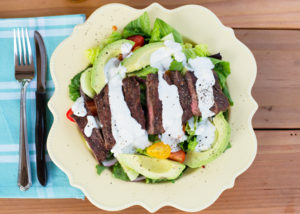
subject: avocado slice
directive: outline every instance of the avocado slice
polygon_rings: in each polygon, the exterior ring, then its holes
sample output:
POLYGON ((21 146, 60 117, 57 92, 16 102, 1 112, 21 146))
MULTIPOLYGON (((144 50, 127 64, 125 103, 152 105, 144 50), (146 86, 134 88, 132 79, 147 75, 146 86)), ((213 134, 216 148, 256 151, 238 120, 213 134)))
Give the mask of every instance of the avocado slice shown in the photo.
POLYGON ((134 51, 132 55, 130 57, 126 58, 122 61, 122 65, 127 69, 127 73, 128 73, 139 70, 147 66, 148 65, 150 65, 150 58, 152 53, 158 49, 165 46, 163 42, 158 42, 154 43, 150 43, 134 51))
POLYGON ((104 47, 98 55, 96 60, 95 61, 93 68, 91 72, 91 86, 98 95, 102 89, 105 85, 106 83, 106 79, 104 71, 104 67, 109 60, 110 59, 117 56, 122 53, 122 48, 123 44, 130 43, 128 44, 134 45, 134 42, 129 40, 124 39, 113 42, 104 47))
POLYGON ((139 174, 139 173, 130 168, 125 165, 124 164, 123 162, 118 159, 120 158, 115 158, 118 160, 122 167, 125 172, 130 180, 131 181, 135 180, 138 176, 139 174))
POLYGON ((95 92, 91 86, 91 72, 92 68, 90 68, 86 69, 81 75, 80 80, 80 85, 81 89, 88 97, 93 98, 95 96, 95 92))
POLYGON ((213 118, 213 124, 215 125, 216 129, 216 136, 215 141, 210 149, 202 152, 189 151, 186 155, 186 158, 184 163, 188 166, 192 168, 195 168, 200 167, 209 163, 216 159, 216 158, 224 152, 229 142, 230 138, 231 129, 228 123, 225 119, 222 112, 221 112, 213 118))
POLYGON ((125 166, 142 175, 148 178, 155 179, 166 179, 171 180, 177 178, 182 172, 185 168, 185 165, 178 162, 173 161, 165 159, 159 159, 142 155, 124 154, 120 154, 117 158, 122 166, 125 166))

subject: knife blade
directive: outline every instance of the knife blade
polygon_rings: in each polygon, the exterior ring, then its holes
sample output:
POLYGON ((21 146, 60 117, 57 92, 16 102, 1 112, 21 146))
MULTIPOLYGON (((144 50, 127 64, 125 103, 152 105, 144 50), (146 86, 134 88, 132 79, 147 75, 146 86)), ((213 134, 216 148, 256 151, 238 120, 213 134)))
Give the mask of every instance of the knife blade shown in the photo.
POLYGON ((36 50, 37 79, 36 102, 36 114, 35 135, 36 157, 37 176, 39 181, 41 185, 45 186, 47 182, 47 170, 45 157, 46 141, 47 128, 46 125, 46 85, 47 63, 47 56, 44 42, 42 37, 38 31, 34 31, 34 38, 36 50))

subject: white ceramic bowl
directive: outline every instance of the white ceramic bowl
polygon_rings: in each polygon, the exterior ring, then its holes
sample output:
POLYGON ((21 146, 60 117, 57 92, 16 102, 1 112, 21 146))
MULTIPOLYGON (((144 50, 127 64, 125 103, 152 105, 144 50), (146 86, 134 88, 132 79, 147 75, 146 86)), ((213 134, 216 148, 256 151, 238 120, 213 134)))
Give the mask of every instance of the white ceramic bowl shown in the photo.
POLYGON ((166 9, 155 3, 144 9, 136 9, 120 4, 110 4, 97 9, 84 24, 76 26, 71 36, 62 42, 53 53, 50 64, 52 77, 55 85, 55 92, 49 103, 49 107, 54 116, 54 122, 48 137, 48 151, 53 162, 66 173, 72 185, 82 190, 88 199, 99 208, 106 210, 120 210, 135 205, 141 205, 150 212, 154 212, 164 206, 172 206, 185 211, 199 211, 211 205, 220 195, 226 189, 233 187, 235 179, 250 166, 256 156, 257 142, 251 123, 253 115, 257 109, 257 105, 251 95, 251 89, 255 80, 257 70, 255 60, 249 49, 236 38, 232 29, 224 26, 214 14, 206 8, 196 5, 187 5, 171 10, 166 9), (113 24, 121 29, 130 21, 141 15, 144 11, 148 11, 152 24, 156 17, 161 18, 174 27, 188 40, 198 43, 207 43, 211 53, 221 52, 223 59, 230 62, 232 72, 228 79, 229 89, 235 105, 231 107, 230 118, 230 124, 232 128, 232 134, 231 138, 232 148, 228 150, 215 161, 207 165, 205 169, 188 170, 176 183, 150 184, 125 182, 114 178, 110 171, 106 170, 101 176, 97 176, 95 168, 97 162, 86 148, 75 125, 67 120, 65 114, 73 103, 68 97, 68 84, 74 75, 88 66, 89 62, 84 55, 85 50, 94 46, 111 33, 113 24))

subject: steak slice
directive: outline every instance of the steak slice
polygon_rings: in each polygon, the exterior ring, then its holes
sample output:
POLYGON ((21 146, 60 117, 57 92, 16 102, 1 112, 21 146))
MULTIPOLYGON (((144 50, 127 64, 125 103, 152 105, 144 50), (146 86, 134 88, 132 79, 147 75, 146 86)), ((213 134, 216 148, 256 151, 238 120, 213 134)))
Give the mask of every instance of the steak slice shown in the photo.
MULTIPOLYGON (((214 70, 213 72, 215 80, 215 85, 213 86, 214 104, 210 109, 212 111, 217 115, 220 111, 225 112, 229 107, 229 102, 227 98, 222 91, 218 78, 217 74, 214 70)), ((191 109, 193 113, 193 115, 197 116, 201 116, 201 113, 198 106, 198 99, 195 85, 197 80, 196 76, 190 71, 188 71, 185 76, 185 78, 187 82, 190 94, 192 98, 191 103, 191 109)))
POLYGON ((94 128, 90 137, 86 136, 84 132, 84 129, 87 123, 88 123, 87 116, 92 116, 91 112, 88 109, 87 111, 87 115, 83 117, 80 117, 73 114, 70 116, 74 119, 77 124, 79 129, 83 135, 85 139, 89 145, 95 157, 99 163, 100 163, 105 160, 108 152, 105 148, 104 145, 104 140, 101 133, 101 130, 97 128, 94 128))
POLYGON ((172 81, 172 82, 178 89, 179 98, 182 109, 183 109, 182 122, 184 125, 193 115, 193 113, 191 109, 191 105, 192 101, 188 86, 184 78, 179 71, 173 71, 171 72, 170 73, 170 77, 172 81))
POLYGON ((98 117, 102 126, 102 131, 105 143, 104 144, 105 149, 107 150, 111 150, 113 146, 114 146, 116 142, 113 136, 111 126, 111 112, 109 102, 109 90, 108 85, 106 85, 99 94, 94 97, 94 101, 97 109, 98 117))
POLYGON ((162 122, 162 103, 159 98, 158 89, 158 75, 156 74, 148 74, 146 80, 146 90, 147 104, 148 110, 147 119, 147 128, 148 134, 159 134, 165 132, 162 122))
POLYGON ((222 111, 223 112, 227 111, 228 107, 229 109, 230 104, 227 98, 224 94, 221 88, 218 77, 217 73, 214 70, 213 72, 215 80, 215 84, 213 87, 214 101, 215 101, 213 106, 209 109, 212 111, 216 114, 217 114, 222 111))
POLYGON ((185 79, 187 84, 191 99, 191 110, 194 116, 201 116, 201 113, 198 106, 198 98, 196 88, 196 83, 197 79, 195 75, 191 71, 187 71, 185 75, 185 79))
POLYGON ((140 85, 138 81, 137 81, 135 77, 129 77, 124 79, 123 80, 123 92, 125 100, 131 113, 131 116, 141 125, 144 130, 145 128, 145 118, 140 99, 140 85))

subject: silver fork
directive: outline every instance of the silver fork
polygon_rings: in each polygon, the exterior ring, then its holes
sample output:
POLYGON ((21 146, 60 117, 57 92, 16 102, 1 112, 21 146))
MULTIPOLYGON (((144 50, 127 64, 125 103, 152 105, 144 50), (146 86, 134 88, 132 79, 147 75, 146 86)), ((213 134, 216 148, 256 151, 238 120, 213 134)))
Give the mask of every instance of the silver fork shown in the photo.
POLYGON ((25 29, 25 34, 22 27, 21 34, 19 29, 13 31, 14 35, 14 54, 15 74, 15 78, 20 82, 21 86, 20 111, 20 118, 19 153, 19 158, 18 181, 18 185, 21 191, 25 191, 30 188, 32 184, 31 177, 31 173, 29 156, 28 145, 27 131, 26 108, 26 89, 29 83, 34 77, 34 66, 32 53, 27 29, 25 29))

